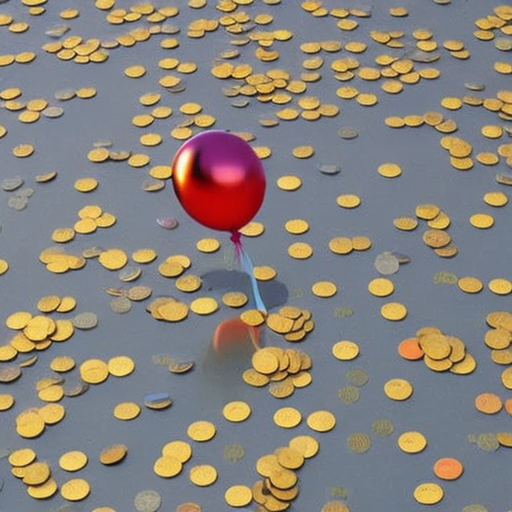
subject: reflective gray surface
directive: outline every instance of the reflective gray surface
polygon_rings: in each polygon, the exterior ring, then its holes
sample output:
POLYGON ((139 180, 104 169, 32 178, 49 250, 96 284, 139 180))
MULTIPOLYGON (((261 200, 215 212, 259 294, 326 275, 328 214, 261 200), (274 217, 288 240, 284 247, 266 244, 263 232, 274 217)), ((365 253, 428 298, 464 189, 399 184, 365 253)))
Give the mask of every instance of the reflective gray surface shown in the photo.
MULTIPOLYGON (((446 497, 431 509, 458 511, 475 502, 492 512, 504 512, 512 506, 509 448, 489 453, 468 442, 468 434, 510 431, 510 416, 504 411, 489 417, 475 411, 474 397, 482 392, 495 392, 504 400, 511 394, 500 382, 502 367, 493 363, 483 340, 489 311, 512 310, 510 296, 496 296, 486 288, 476 296, 463 293, 456 285, 435 284, 433 277, 437 271, 476 276, 485 283, 496 277, 511 278, 510 207, 492 208, 482 202, 484 192, 508 189, 494 181, 495 173, 508 171, 503 160, 495 167, 476 166, 466 173, 451 168, 447 152, 438 145, 442 135, 429 126, 392 130, 383 119, 435 110, 458 122, 458 135, 473 144, 474 153, 494 150, 511 139, 487 140, 479 132, 484 124, 506 124, 491 111, 467 106, 451 113, 438 105, 443 96, 464 96, 466 81, 486 83, 482 97, 494 97, 499 89, 512 89, 510 77, 493 71, 494 61, 510 62, 510 55, 474 38, 474 21, 491 13, 495 4, 473 0, 442 6, 426 0, 401 2, 410 10, 407 19, 388 16, 389 2, 372 6, 372 17, 358 19, 359 28, 353 32, 340 32, 334 18, 313 18, 292 0, 270 7, 261 2, 238 7, 252 15, 269 11, 275 20, 261 30, 292 29, 292 40, 273 43, 281 58, 264 64, 254 57, 255 43, 241 47, 238 62, 251 63, 254 73, 282 67, 296 77, 302 72, 301 42, 332 39, 366 41, 369 50, 353 57, 370 67, 379 53, 402 54, 370 41, 370 30, 404 30, 407 49, 415 46, 411 33, 416 27, 432 29, 442 59, 430 65, 442 71, 440 79, 421 82, 392 97, 379 89, 382 82, 337 82, 329 66, 333 60, 352 55, 345 51, 323 55, 322 80, 308 85, 307 94, 340 106, 340 115, 310 123, 300 119, 271 128, 259 127, 258 116, 273 114, 281 107, 252 99, 245 109, 231 107, 221 88, 230 84, 210 76, 210 66, 233 37, 220 28, 201 39, 187 38, 186 27, 194 19, 221 17, 212 0, 206 8, 196 11, 177 1, 181 15, 168 21, 181 27, 178 49, 162 50, 159 35, 129 48, 113 48, 106 63, 82 65, 62 61, 42 50, 48 28, 63 23, 72 27, 66 35, 111 39, 145 23, 110 25, 91 3, 75 2, 81 17, 63 22, 58 13, 67 6, 48 2, 44 16, 30 17, 25 6, 11 1, 1 5, 0 12, 30 23, 29 31, 17 35, 0 26, 1 53, 37 52, 34 63, 0 68, 0 88, 20 87, 24 99, 42 97, 65 108, 63 117, 22 124, 15 113, 0 109, 0 122, 9 132, 0 141, 2 156, 1 179, 21 176, 36 191, 20 213, 7 206, 11 192, 0 192, 0 255, 11 267, 0 279, 0 319, 22 309, 36 313, 37 300, 44 295, 73 295, 79 303, 74 314, 91 310, 100 317, 97 329, 76 332, 69 342, 51 345, 15 384, 1 384, 0 393, 14 394, 16 406, 0 415, 0 450, 33 447, 39 459, 48 461, 59 486, 72 477, 86 478, 91 484, 91 496, 68 510, 88 512, 102 505, 120 511, 134 511, 133 498, 142 489, 155 489, 162 494, 162 510, 174 510, 179 503, 196 500, 206 510, 230 510, 222 495, 230 485, 256 482, 255 461, 300 434, 314 435, 321 444, 320 453, 299 469, 300 493, 290 510, 317 511, 343 487, 350 510, 419 511, 426 509, 412 498, 414 489, 422 481, 440 482, 446 497), (253 145, 270 147, 273 155, 263 161, 269 184, 264 204, 255 220, 265 224, 264 235, 243 241, 255 264, 273 266, 279 274, 274 281, 260 284, 264 300, 270 309, 287 303, 312 310, 316 327, 303 343, 292 346, 311 354, 313 383, 284 401, 273 398, 265 389, 251 388, 240 379, 251 354, 216 357, 210 345, 217 324, 239 312, 223 306, 212 316, 200 317, 192 313, 178 324, 158 322, 144 310, 151 299, 134 305, 125 316, 112 313, 104 288, 121 286, 118 275, 89 260, 84 269, 60 275, 50 274, 38 260, 39 252, 50 246, 53 229, 73 225, 82 206, 95 203, 117 216, 116 226, 89 235, 78 235, 65 249, 78 253, 93 245, 122 248, 127 254, 144 247, 155 248, 159 259, 144 268, 138 283, 152 286, 154 296, 171 294, 189 303, 192 299, 158 274, 157 265, 171 254, 188 254, 192 260, 191 271, 204 277, 203 288, 191 297, 211 295, 220 302, 223 292, 234 289, 250 293, 248 279, 225 265, 231 250, 228 234, 209 231, 189 219, 173 195, 171 184, 156 194, 140 190, 152 165, 169 165, 181 143, 168 135, 180 120, 179 105, 195 101, 217 119, 215 129, 251 132, 257 137, 253 145), (33 388, 38 379, 50 373, 49 364, 55 356, 68 354, 77 361, 126 354, 136 361, 136 371, 124 379, 111 378, 79 397, 62 399, 67 417, 35 440, 22 439, 14 429, 15 417, 26 408, 42 406, 33 388), (420 362, 403 361, 396 353, 398 343, 428 324, 461 338, 479 365, 471 376, 433 373, 420 362), (449 231, 460 252, 454 259, 441 259, 422 243, 423 225, 411 234, 394 229, 393 218, 414 215, 415 205, 431 202, 440 206, 453 219, 449 231), (210 443, 192 443, 193 457, 179 477, 164 481, 151 470, 165 442, 186 438, 187 425, 201 418, 217 424, 217 434, 210 443), (404 303, 409 311, 406 320, 392 323, 380 317, 380 306, 388 300, 372 297, 366 284, 378 275, 372 262, 383 251, 400 251, 412 259, 391 277, 396 289, 390 300, 404 303), (137 170, 124 162, 90 163, 86 155, 97 139, 112 139, 114 149, 150 154, 151 165, 137 170), (175 403, 165 411, 143 409, 139 418, 125 423, 112 417, 113 406, 124 400, 141 403, 146 392, 168 391, 175 403), (170 56, 199 64, 196 74, 180 75, 188 87, 180 94, 167 93, 157 82, 166 72, 158 68, 159 59, 170 56), (174 115, 143 130, 131 125, 132 116, 150 110, 138 103, 138 96, 151 90, 163 93, 159 104, 173 107, 174 115), (380 417, 392 419, 396 431, 385 440, 372 435, 372 447, 366 454, 350 452, 345 441, 352 432, 371 433, 371 422, 380 417), (357 404, 345 405, 338 398, 338 389, 348 384, 345 372, 360 367, 370 375, 357 404), (326 245, 333 236, 370 236, 371 250, 338 257, 326 245), (466 466, 463 476, 455 482, 441 482, 432 474, 432 464, 441 456, 456 456, 466 466), (151 361, 154 354, 168 354, 197 361, 193 372, 176 376, 151 361), (414 396, 404 403, 390 401, 383 393, 383 384, 392 377, 406 378, 414 385, 414 396), (413 456, 400 451, 395 440, 406 430, 420 430, 429 441, 426 450, 413 456), (314 433, 306 426, 306 415, 321 408, 334 412, 338 426, 327 434, 314 433), (209 488, 198 488, 187 479, 191 466, 206 463, 216 466, 219 480, 209 488), (370 108, 336 97, 335 90, 345 84, 377 95, 380 103, 370 108), (77 474, 67 474, 58 467, 59 455, 74 448, 89 455, 89 464, 77 474), (230 400, 245 400, 252 406, 251 418, 239 425, 222 418, 222 406, 230 400), (271 419, 276 409, 288 405, 301 410, 303 422, 292 430, 279 429, 271 419), (98 457, 104 446, 123 442, 130 449, 125 461, 114 467, 101 466, 98 457), (362 353, 353 362, 340 362, 331 355, 331 346, 342 338, 357 342, 362 353), (58 102, 52 98, 56 90, 88 86, 98 89, 95 99, 58 102), (441 45, 446 39, 462 39, 472 55, 467 61, 453 59, 441 45), (315 252, 309 260, 294 260, 287 255, 287 246, 296 241, 310 242, 315 252), (339 292, 331 299, 316 298, 309 289, 313 283, 326 279, 335 282, 339 292), (275 185, 276 178, 287 173, 300 175, 303 185, 296 192, 284 192, 275 185), (197 239, 216 235, 223 245, 218 253, 203 254, 194 249, 197 239), (94 175, 101 183, 96 191, 84 195, 72 189, 76 178, 94 175), (475 212, 491 212, 496 222, 490 230, 477 230, 468 223, 475 212), (292 236, 283 229, 290 218, 305 218, 311 225, 306 235, 292 236), (339 209, 335 198, 342 193, 359 194, 363 204, 354 210, 339 209), (404 170, 398 179, 385 179, 376 172, 382 162, 397 162, 404 170), (224 448, 234 442, 245 446, 246 456, 235 464, 224 460, 224 448), (161 133, 164 142, 153 149, 139 145, 138 137, 147 131, 161 133), (35 145, 35 154, 27 159, 14 158, 11 148, 23 142, 35 145), (292 157, 293 147, 311 143, 316 155, 303 161, 292 157), (147 75, 137 80, 124 77, 125 67, 144 63, 147 75), (157 217, 175 216, 181 224, 170 232, 156 225, 157 217), (342 172, 333 176, 319 173, 317 164, 340 164, 342 172), (55 182, 34 184, 35 174, 58 170, 55 182), (336 133, 340 127, 356 127, 359 137, 343 141, 336 133)), ((58 494, 48 501, 31 500, 3 457, 0 461, 0 511, 53 511, 66 503, 58 494)), ((290 347, 282 338, 266 330, 261 344, 290 347)), ((7 343, 14 333, 2 326, 1 343, 7 343)), ((326 8, 358 6, 326 0, 326 8)), ((117 2, 116 7, 130 7, 130 2, 117 2)))

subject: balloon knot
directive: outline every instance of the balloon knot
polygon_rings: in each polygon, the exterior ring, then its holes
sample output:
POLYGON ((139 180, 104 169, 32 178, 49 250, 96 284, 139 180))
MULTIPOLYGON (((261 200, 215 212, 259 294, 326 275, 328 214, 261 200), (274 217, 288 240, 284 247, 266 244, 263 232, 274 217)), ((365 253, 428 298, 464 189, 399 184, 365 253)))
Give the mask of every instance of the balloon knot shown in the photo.
POLYGON ((242 247, 241 234, 239 231, 233 231, 231 234, 230 239, 233 243, 235 246, 235 251, 236 259, 239 260, 242 251, 242 247))

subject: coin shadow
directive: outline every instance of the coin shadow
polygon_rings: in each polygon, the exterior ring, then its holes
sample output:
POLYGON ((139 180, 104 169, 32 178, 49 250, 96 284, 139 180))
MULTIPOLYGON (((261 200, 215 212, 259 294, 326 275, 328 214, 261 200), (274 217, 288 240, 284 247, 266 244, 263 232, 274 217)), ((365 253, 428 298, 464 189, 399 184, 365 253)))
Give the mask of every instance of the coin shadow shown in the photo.
MULTIPOLYGON (((243 291, 248 297, 252 297, 252 290, 249 276, 246 273, 235 270, 216 269, 207 272, 202 275, 203 286, 209 291, 225 292, 230 291, 243 291)), ((263 302, 268 310, 286 304, 289 297, 289 292, 287 287, 280 281, 273 280, 264 282, 259 281, 258 286, 263 302)))

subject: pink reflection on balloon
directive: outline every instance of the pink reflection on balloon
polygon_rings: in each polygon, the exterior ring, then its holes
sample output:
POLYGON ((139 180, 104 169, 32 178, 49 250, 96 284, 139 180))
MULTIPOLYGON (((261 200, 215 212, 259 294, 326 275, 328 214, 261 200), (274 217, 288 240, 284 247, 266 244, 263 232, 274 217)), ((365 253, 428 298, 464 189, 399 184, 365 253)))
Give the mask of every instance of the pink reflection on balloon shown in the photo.
POLYGON ((260 328, 249 326, 243 322, 240 318, 236 317, 227 319, 220 323, 217 327, 214 333, 212 343, 214 353, 223 354, 231 352, 235 352, 239 353, 248 349, 257 350, 260 348, 260 328))

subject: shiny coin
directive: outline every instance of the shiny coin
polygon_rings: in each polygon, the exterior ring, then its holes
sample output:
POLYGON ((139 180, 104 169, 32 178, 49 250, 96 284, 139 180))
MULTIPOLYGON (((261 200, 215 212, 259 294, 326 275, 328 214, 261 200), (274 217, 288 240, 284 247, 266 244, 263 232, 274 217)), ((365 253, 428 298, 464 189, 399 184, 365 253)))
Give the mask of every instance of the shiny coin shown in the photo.
POLYGON ((197 421, 189 425, 187 432, 188 436, 193 440, 199 442, 203 442, 211 440, 216 434, 216 429, 214 424, 210 422, 206 421, 197 421))
POLYGON ((113 411, 114 418, 124 421, 128 421, 134 419, 139 416, 141 409, 139 405, 133 402, 123 402, 116 405, 113 411))
POLYGON ((122 444, 117 444, 106 447, 102 450, 100 454, 99 461, 104 465, 113 465, 118 463, 122 461, 126 456, 128 451, 126 446, 122 444))
POLYGON ((59 459, 59 465, 63 470, 71 472, 77 471, 85 467, 87 463, 88 459, 87 455, 81 451, 75 450, 64 453, 59 459))
POLYGON ((164 455, 156 460, 153 467, 154 473, 163 478, 169 478, 173 477, 177 475, 181 472, 183 465, 179 460, 174 457, 164 455))
POLYGON ((320 432, 326 432, 331 430, 335 427, 336 423, 336 417, 330 411, 322 410, 311 413, 308 417, 306 421, 309 427, 313 430, 320 432))
POLYGON ((90 485, 85 479, 72 479, 66 482, 61 486, 60 490, 62 497, 69 501, 80 501, 84 499, 89 495, 90 491, 90 485))
POLYGON ((442 500, 444 496, 444 492, 441 486, 437 484, 433 483, 421 483, 415 488, 414 493, 414 497, 418 503, 428 505, 432 505, 438 503, 442 500))
POLYGON ((332 352, 335 357, 340 360, 345 361, 351 360, 356 358, 359 354, 359 348, 357 344, 351 341, 346 340, 342 340, 334 344, 332 348, 332 352))
POLYGON ((408 399, 412 395, 413 391, 413 387, 407 380, 403 379, 395 378, 387 381, 384 386, 384 391, 387 397, 393 400, 401 401, 408 399))
POLYGON ((408 453, 418 453, 424 450, 427 445, 427 441, 425 437, 421 432, 413 431, 409 431, 401 434, 397 441, 399 447, 403 452, 408 453))
POLYGON ((301 423, 302 417, 300 411, 292 407, 284 407, 275 411, 273 418, 276 425, 282 428, 292 428, 296 426, 301 423))
POLYGON ((212 485, 217 479, 217 470, 213 466, 206 464, 202 464, 194 467, 190 469, 189 476, 191 482, 198 486, 202 487, 212 485))
POLYGON ((107 379, 109 374, 108 369, 107 363, 99 359, 90 359, 83 362, 80 366, 80 375, 83 381, 89 384, 99 384, 103 382, 107 379))
POLYGON ((226 404, 223 409, 222 413, 225 419, 232 422, 241 422, 246 420, 250 416, 251 412, 250 406, 246 402, 240 401, 234 401, 226 404))

